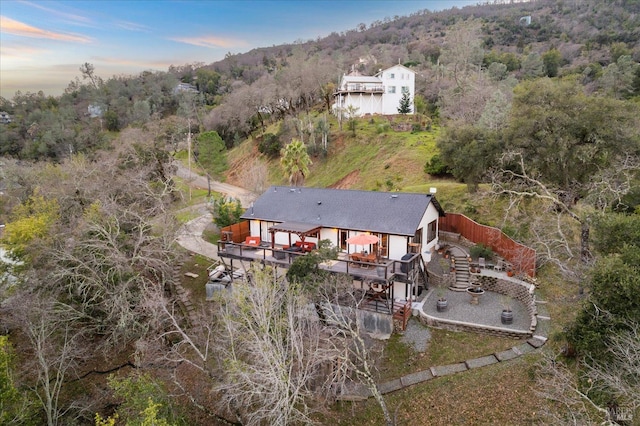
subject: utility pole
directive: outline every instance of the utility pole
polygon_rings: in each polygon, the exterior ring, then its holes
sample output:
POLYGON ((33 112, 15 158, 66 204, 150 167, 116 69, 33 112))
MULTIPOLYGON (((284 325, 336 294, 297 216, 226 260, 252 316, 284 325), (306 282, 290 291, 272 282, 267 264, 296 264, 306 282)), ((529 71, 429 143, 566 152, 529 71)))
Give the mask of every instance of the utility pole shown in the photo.
MULTIPOLYGON (((189 182, 192 178, 191 173, 191 119, 188 119, 188 135, 187 139, 188 145, 188 168, 189 174, 188 178, 189 182)), ((191 185, 188 185, 189 189, 189 201, 191 201, 192 196, 191 185)))

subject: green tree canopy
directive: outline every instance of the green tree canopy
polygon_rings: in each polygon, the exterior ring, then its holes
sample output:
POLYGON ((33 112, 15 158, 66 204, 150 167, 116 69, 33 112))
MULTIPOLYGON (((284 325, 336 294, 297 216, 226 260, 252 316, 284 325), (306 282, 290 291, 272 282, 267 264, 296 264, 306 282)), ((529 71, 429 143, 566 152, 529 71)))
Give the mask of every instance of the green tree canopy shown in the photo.
POLYGON ((568 334, 569 341, 573 343, 578 352, 599 360, 606 360, 607 355, 607 346, 611 338, 622 331, 627 330, 631 321, 637 321, 640 316, 640 268, 637 263, 638 257, 638 246, 623 246, 620 255, 610 255, 597 262, 593 269, 589 285, 590 291, 589 297, 568 334), (635 260, 636 264, 628 263, 625 259, 635 260))
POLYGON ((553 48, 546 52, 542 55, 542 59, 544 66, 544 71, 548 77, 556 77, 560 68, 562 60, 562 55, 557 49, 553 48))
POLYGON ((222 197, 215 200, 213 209, 214 223, 219 227, 224 227, 240 222, 240 217, 244 211, 239 200, 235 199, 230 199, 222 197))
POLYGON ((54 199, 49 200, 38 194, 35 194, 22 204, 16 207, 13 213, 12 220, 6 224, 5 232, 2 241, 9 250, 10 254, 17 258, 21 258, 26 255, 25 251, 31 241, 41 238, 46 238, 59 215, 59 207, 57 201, 54 199))
POLYGON ((637 130, 640 124, 640 108, 638 104, 607 98, 586 95, 577 81, 571 79, 559 81, 544 78, 522 83, 516 87, 509 127, 506 131, 506 148, 521 152, 530 168, 546 182, 552 184, 565 194, 565 199, 578 199, 587 195, 590 180, 604 169, 615 167, 629 155, 637 155, 640 151, 640 137, 637 130))
POLYGON ((226 146, 222 139, 216 131, 203 132, 197 136, 197 143, 198 161, 212 176, 220 176, 227 168, 226 146))
POLYGON ((498 134, 491 130, 474 126, 460 126, 446 129, 438 141, 438 146, 440 150, 440 159, 446 166, 445 170, 451 173, 457 179, 467 184, 471 190, 475 190, 485 173, 492 164, 500 148, 498 134))
POLYGON ((640 319, 640 298, 636 297, 640 289, 640 215, 636 214, 632 215, 609 213, 594 223, 595 249, 605 256, 598 261, 592 269, 588 285, 590 293, 568 334, 569 340, 581 354, 586 355, 600 361, 606 360, 609 355, 607 347, 613 337, 624 331, 629 331, 630 325, 640 319))

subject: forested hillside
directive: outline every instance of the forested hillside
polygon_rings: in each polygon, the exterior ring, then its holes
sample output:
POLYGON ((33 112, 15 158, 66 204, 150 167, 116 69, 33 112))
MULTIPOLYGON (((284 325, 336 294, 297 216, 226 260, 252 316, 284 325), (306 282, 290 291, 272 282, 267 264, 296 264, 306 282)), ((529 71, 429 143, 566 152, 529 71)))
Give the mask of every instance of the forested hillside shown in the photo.
MULTIPOLYGON (((174 161, 189 156, 189 164, 207 177, 237 183, 258 194, 272 183, 395 191, 427 191, 433 181, 452 191, 441 198, 476 220, 501 227, 507 234, 537 250, 539 290, 548 298, 555 324, 545 354, 534 355, 521 373, 523 395, 509 407, 488 407, 499 419, 513 411, 512 418, 548 424, 590 424, 617 420, 615 412, 639 414, 640 238, 640 0, 539 0, 524 3, 492 4, 388 18, 314 40, 256 49, 210 64, 177 64, 166 71, 100 79, 91 63, 79 64, 78 76, 60 97, 26 92, 0 102, 12 121, 0 124, 0 240, 3 256, 0 266, 0 418, 1 424, 283 424, 282 412, 295 424, 326 418, 331 423, 351 424, 367 410, 340 410, 333 404, 339 381, 316 384, 325 371, 306 357, 322 357, 318 330, 289 323, 290 313, 323 294, 302 291, 324 287, 314 280, 277 292, 287 284, 256 273, 257 286, 233 300, 198 305, 198 327, 189 327, 186 313, 177 308, 175 290, 184 261, 195 267, 206 261, 189 257, 174 242, 182 216, 191 212, 191 192, 174 174, 174 161), (340 76, 353 70, 369 75, 400 62, 416 72, 415 115, 359 118, 330 108, 340 76), (523 401, 540 398, 540 408, 532 415, 523 401), (274 367, 295 364, 301 367, 286 374, 274 367), (257 340, 234 340, 255 333, 257 340), (253 392, 259 384, 270 392, 253 392)), ((497 388, 510 377, 507 369, 489 384, 497 388)), ((358 421, 384 422, 376 407, 372 418, 358 421)), ((400 401, 394 408, 413 406, 415 401, 400 401)))

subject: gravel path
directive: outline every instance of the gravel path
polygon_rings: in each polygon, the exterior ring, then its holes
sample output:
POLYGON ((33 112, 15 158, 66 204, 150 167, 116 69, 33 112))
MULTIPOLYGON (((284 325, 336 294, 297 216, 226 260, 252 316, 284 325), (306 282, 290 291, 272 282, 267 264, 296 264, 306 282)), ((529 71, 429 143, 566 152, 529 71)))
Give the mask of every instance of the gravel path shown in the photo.
POLYGON ((406 328, 400 340, 405 344, 413 346, 416 352, 425 352, 431 338, 431 334, 428 328, 415 319, 411 319, 408 323, 406 328))
POLYGON ((210 186, 211 190, 217 192, 224 194, 225 196, 235 198, 240 200, 243 207, 248 208, 253 200, 253 194, 249 191, 243 188, 217 181, 211 180, 208 183, 206 176, 201 176, 192 171, 191 172, 185 167, 178 162, 176 162, 177 169, 175 174, 186 181, 190 186, 195 188, 206 189, 210 186))

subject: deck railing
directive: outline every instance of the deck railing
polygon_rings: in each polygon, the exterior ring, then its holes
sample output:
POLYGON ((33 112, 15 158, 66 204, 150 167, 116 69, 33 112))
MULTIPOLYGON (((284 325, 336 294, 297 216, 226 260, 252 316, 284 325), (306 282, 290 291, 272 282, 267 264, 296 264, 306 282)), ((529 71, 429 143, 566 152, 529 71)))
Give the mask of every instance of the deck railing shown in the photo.
MULTIPOLYGON (((416 254, 410 258, 405 260, 380 259, 376 262, 367 262, 348 259, 335 259, 320 264, 320 268, 337 273, 345 273, 374 281, 388 281, 398 277, 408 276, 419 268, 420 254, 416 254)), ((222 257, 252 261, 272 262, 280 266, 288 267, 297 257, 306 255, 306 253, 291 251, 282 247, 256 247, 245 244, 225 241, 218 241, 218 255, 222 257)))

